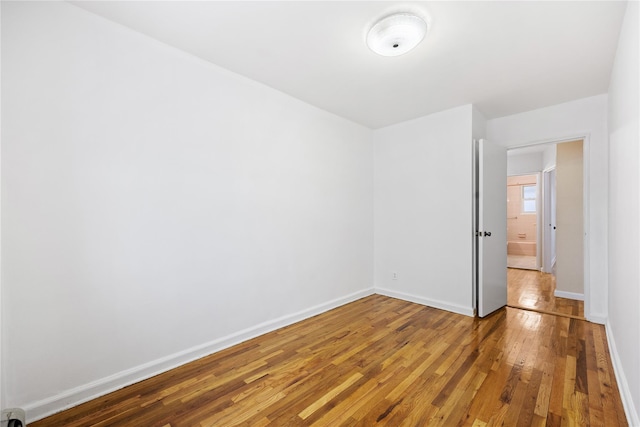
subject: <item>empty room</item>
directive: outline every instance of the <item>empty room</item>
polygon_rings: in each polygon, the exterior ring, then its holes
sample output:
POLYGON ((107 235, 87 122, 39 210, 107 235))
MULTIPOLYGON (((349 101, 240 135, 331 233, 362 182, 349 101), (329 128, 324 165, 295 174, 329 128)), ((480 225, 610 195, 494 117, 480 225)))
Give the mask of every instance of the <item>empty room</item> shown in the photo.
POLYGON ((577 425, 640 426, 640 258, 639 3, 635 1, 439 1, 429 2, 321 1, 11 1, 0 1, 0 410, 0 426, 416 426, 577 425), (545 277, 546 294, 539 294, 512 281, 516 277, 545 277), (523 153, 537 161, 517 168, 523 153), (520 271, 513 261, 530 263, 520 271))

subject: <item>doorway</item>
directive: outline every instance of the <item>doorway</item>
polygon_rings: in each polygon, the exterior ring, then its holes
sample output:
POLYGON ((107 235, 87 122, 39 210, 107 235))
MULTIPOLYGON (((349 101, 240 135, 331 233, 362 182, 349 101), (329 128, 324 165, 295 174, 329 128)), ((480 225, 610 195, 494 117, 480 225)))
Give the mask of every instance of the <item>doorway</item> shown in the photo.
POLYGON ((584 239, 584 204, 582 196, 584 191, 583 168, 584 163, 583 140, 541 144, 509 150, 508 169, 509 176, 508 197, 510 208, 507 213, 508 233, 508 251, 511 255, 507 277, 507 287, 508 305, 530 310, 579 318, 584 318, 584 273, 583 269, 584 239), (527 256, 527 263, 514 262, 514 255, 527 256))
POLYGON ((539 244, 538 240, 540 199, 539 180, 538 174, 507 176, 507 267, 512 268, 534 270, 540 270, 539 253, 539 244))

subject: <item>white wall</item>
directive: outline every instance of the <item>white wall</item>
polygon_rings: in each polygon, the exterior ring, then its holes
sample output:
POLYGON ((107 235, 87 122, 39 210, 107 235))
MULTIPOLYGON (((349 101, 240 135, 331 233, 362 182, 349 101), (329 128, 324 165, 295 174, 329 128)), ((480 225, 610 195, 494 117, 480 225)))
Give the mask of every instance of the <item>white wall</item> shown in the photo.
POLYGON ((543 154, 542 166, 542 170, 547 170, 556 166, 557 148, 556 144, 550 144, 544 149, 543 154))
POLYGON ((542 152, 535 152, 537 153, 516 154, 508 153, 507 160, 507 176, 532 174, 542 171, 542 152))
POLYGON ((607 330, 621 393, 630 425, 640 425, 640 310, 640 194, 640 169, 639 92, 639 34, 638 25, 640 9, 638 2, 629 2, 620 36, 609 88, 609 224, 609 316, 607 330))
POLYGON ((508 147, 514 147, 536 142, 548 141, 573 140, 580 136, 587 136, 588 158, 586 167, 589 191, 585 200, 587 204, 587 230, 588 247, 586 247, 588 263, 588 273, 585 278, 585 314, 589 320, 603 324, 607 316, 608 298, 607 282, 608 278, 607 260, 608 256, 607 245, 608 236, 607 231, 608 171, 607 116, 607 95, 599 95, 566 103, 487 121, 487 139, 508 147))
POLYGON ((32 419, 246 338, 372 292, 373 250, 373 153, 370 130, 320 110, 62 2, 2 2, 2 208, 3 374, 6 384, 6 405, 26 407, 32 419))
POLYGON ((472 105, 472 137, 477 140, 486 138, 486 118, 480 110, 476 107, 472 105))
POLYGON ((378 292, 465 314, 472 314, 472 107, 467 105, 374 131, 375 245, 375 285, 378 292))

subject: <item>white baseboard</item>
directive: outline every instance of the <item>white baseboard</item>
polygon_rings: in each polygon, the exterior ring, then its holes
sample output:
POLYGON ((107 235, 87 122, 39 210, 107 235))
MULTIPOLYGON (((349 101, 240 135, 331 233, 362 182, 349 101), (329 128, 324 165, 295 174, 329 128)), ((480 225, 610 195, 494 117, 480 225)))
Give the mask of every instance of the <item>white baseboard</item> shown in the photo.
POLYGON ((369 288, 276 319, 264 322, 255 326, 192 348, 155 360, 66 391, 45 399, 24 405, 27 416, 27 424, 85 402, 167 371, 250 339, 314 316, 375 293, 373 288, 369 288))
POLYGON ((606 316, 596 314, 596 315, 591 314, 587 316, 586 317, 587 321, 603 325, 606 325, 607 320, 606 316))
POLYGON ((630 426, 640 426, 640 415, 635 407, 631 393, 629 388, 629 384, 624 374, 624 372, 611 329, 609 321, 607 319, 605 326, 607 339, 615 375, 624 409, 627 420, 630 426))
POLYGON ((574 293, 572 292, 560 291, 556 289, 554 292, 554 296, 564 298, 575 300, 584 301, 584 294, 574 293))
POLYGON ((377 287, 375 289, 375 293, 382 295, 400 299, 411 302, 456 313, 468 316, 474 316, 473 309, 472 307, 466 307, 459 305, 426 298, 419 296, 377 287))

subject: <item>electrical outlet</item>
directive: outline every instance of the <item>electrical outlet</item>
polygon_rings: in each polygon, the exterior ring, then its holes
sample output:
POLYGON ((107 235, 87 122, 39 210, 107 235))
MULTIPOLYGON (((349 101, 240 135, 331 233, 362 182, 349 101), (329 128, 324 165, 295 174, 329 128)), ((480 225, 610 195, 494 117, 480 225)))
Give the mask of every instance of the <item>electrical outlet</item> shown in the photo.
POLYGON ((25 411, 20 408, 8 408, 1 411, 1 423, 2 427, 6 426, 9 427, 22 427, 26 426, 25 417, 25 411))
POLYGON ((392 274, 392 278, 393 280, 397 280, 398 279, 398 275, 397 272, 393 272, 392 274))

